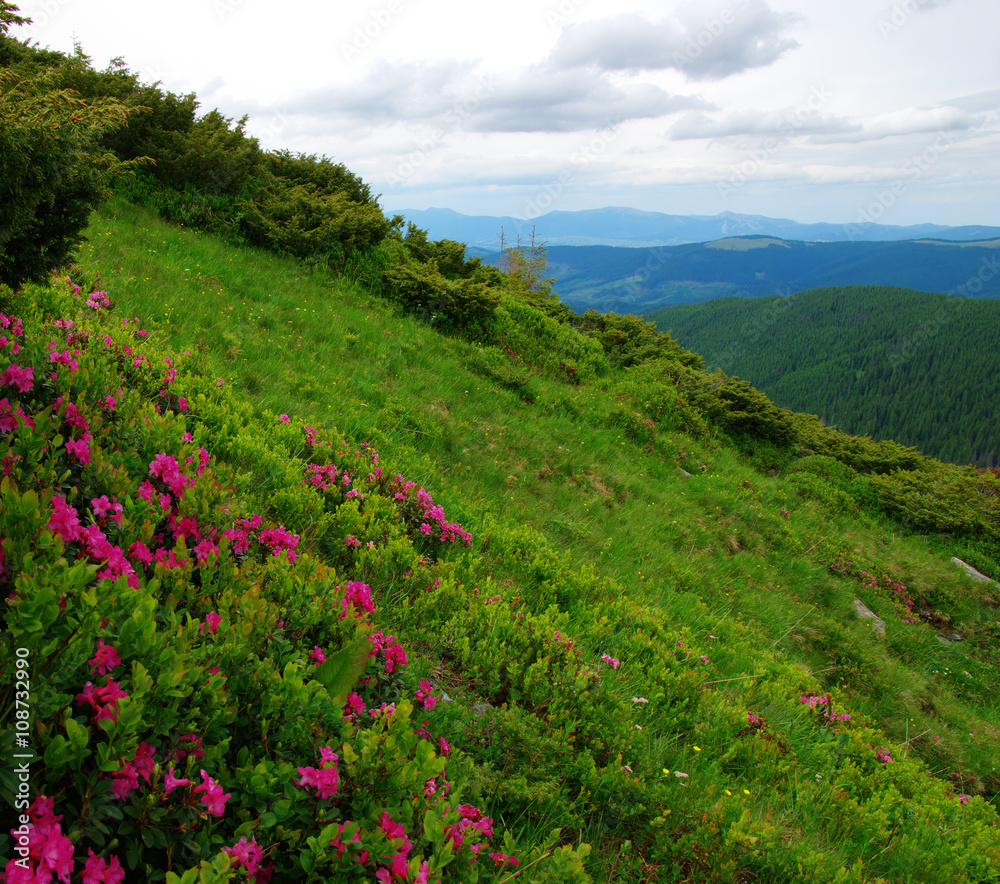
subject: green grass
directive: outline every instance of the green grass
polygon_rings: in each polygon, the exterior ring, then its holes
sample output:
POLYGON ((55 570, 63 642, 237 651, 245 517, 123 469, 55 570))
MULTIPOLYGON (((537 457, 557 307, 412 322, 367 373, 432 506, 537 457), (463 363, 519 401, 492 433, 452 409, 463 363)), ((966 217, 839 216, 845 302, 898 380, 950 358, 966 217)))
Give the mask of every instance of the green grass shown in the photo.
MULTIPOLYGON (((997 618, 998 595, 960 576, 944 552, 877 519, 804 498, 784 474, 761 474, 727 444, 664 432, 653 446, 640 446, 615 425, 618 379, 610 374, 578 387, 543 373, 532 374, 533 403, 474 371, 476 345, 442 335, 346 282, 303 270, 302 265, 170 226, 134 206, 114 203, 95 216, 78 265, 101 275, 118 311, 140 322, 171 349, 191 351, 197 368, 244 393, 260 417, 287 414, 296 422, 335 426, 350 440, 371 441, 404 475, 424 485, 478 539, 468 572, 511 593, 537 591, 548 573, 531 549, 514 552, 497 526, 524 526, 544 536, 554 553, 568 556, 577 575, 591 568, 596 588, 591 600, 572 597, 582 584, 553 585, 547 590, 568 616, 568 632, 594 631, 595 606, 605 605, 626 623, 632 607, 639 630, 650 615, 706 652, 708 692, 725 706, 766 716, 802 759, 820 757, 813 724, 774 686, 810 672, 857 721, 869 722, 910 757, 919 756, 940 776, 996 800, 1000 751, 1000 685, 995 654, 971 641, 942 644, 929 624, 905 624, 900 607, 827 568, 841 554, 877 572, 890 567, 911 590, 938 591, 952 631, 974 632, 997 618), (887 638, 878 638, 852 611, 859 596, 887 622, 887 638)), ((648 764, 691 773, 687 788, 715 798, 749 789, 758 827, 778 826, 784 839, 807 836, 849 868, 859 856, 873 858, 865 874, 917 881, 895 850, 880 857, 869 844, 843 840, 822 818, 829 797, 809 771, 793 767, 783 788, 774 793, 747 759, 726 762, 731 781, 718 780, 719 768, 706 763, 718 722, 698 736, 654 715, 641 735, 648 764)), ((657 877, 648 857, 631 856, 619 841, 600 858, 596 876, 657 877)), ((413 632, 432 665, 451 672, 457 692, 464 676, 443 639, 413 632)), ((633 661, 617 690, 626 698, 648 685, 641 661, 633 661)), ((612 839, 616 824, 594 817, 587 838, 612 839)), ((610 633, 603 648, 613 654, 630 643, 610 633)), ((525 825, 559 826, 551 814, 539 825, 525 810, 525 825)))

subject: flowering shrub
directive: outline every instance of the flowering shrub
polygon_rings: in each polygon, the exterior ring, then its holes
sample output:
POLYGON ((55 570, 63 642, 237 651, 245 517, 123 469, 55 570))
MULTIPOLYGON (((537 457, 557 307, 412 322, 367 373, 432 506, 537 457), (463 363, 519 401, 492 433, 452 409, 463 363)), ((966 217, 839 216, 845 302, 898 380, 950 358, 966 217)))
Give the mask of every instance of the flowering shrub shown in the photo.
POLYGON ((906 586, 893 575, 890 567, 880 571, 867 567, 863 567, 840 555, 827 566, 830 572, 839 576, 848 576, 858 580, 862 586, 876 592, 884 598, 893 602, 901 608, 903 623, 918 623, 919 621, 913 611, 915 603, 906 586))
MULTIPOLYGON (((251 880, 323 880, 348 873, 380 880, 463 880, 474 873, 489 881, 498 867, 486 856, 495 836, 491 819, 464 797, 463 767, 448 764, 446 736, 411 721, 410 694, 424 713, 434 713, 438 698, 430 681, 410 681, 404 644, 373 621, 378 612, 370 584, 340 576, 304 550, 302 534, 270 520, 266 502, 241 499, 231 469, 195 439, 209 440, 203 424, 228 408, 222 391, 185 391, 174 360, 161 357, 136 323, 113 323, 101 315, 105 302, 58 280, 48 295, 66 311, 56 321, 0 315, 0 451, 5 469, 0 490, 0 591, 6 599, 1 659, 10 661, 15 646, 28 655, 35 673, 31 734, 34 799, 25 811, 23 856, 8 861, 0 880, 120 881, 156 868, 171 880, 228 880, 241 868, 251 880)), ((311 494, 328 494, 334 478, 343 496, 329 506, 370 506, 348 474, 375 460, 364 490, 383 488, 374 452, 312 471, 311 494)), ((397 512, 434 523, 433 544, 472 542, 422 490, 396 477, 405 500, 397 512)), ((561 852, 552 874, 579 873, 579 855, 561 852)), ((215 435, 221 451, 232 450, 240 436, 215 435)), ((311 428, 314 450, 329 443, 311 428)))

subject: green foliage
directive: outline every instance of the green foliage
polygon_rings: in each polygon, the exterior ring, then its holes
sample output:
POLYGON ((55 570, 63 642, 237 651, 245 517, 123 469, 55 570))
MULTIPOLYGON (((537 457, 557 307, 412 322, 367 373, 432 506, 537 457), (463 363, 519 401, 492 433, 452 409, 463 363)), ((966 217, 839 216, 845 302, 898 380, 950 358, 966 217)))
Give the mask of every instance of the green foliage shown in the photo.
POLYGON ((564 320, 569 316, 568 308, 560 302, 552 287, 554 279, 545 276, 548 261, 546 245, 537 239, 534 228, 526 242, 518 235, 514 242, 508 241, 501 227, 499 235, 499 269, 505 279, 508 290, 513 296, 564 320))
POLYGON ((635 315, 620 315, 613 313, 598 314, 595 310, 589 310, 573 323, 581 332, 598 340, 604 349, 610 363, 617 368, 625 368, 642 363, 650 359, 663 358, 671 359, 693 368, 700 368, 702 364, 701 356, 680 347, 670 335, 658 332, 654 323, 644 322, 635 315))
POLYGON ((470 278, 448 279, 439 268, 435 259, 431 258, 427 263, 401 262, 386 269, 387 294, 402 305, 409 312, 415 313, 431 323, 442 321, 453 328, 473 327, 488 321, 500 299, 499 291, 485 282, 470 278))
POLYGON ((129 167, 100 146, 101 136, 120 127, 130 115, 129 109, 112 99, 89 103, 71 91, 58 88, 58 78, 52 71, 31 75, 0 69, 0 154, 5 158, 0 168, 0 284, 16 287, 27 281, 40 280, 51 270, 67 261, 81 240, 92 208, 109 194, 110 183, 129 167))
POLYGON ((796 421, 791 411, 778 409, 765 395, 740 378, 730 377, 718 373, 711 376, 705 376, 690 394, 693 403, 702 410, 708 420, 725 431, 744 447, 751 447, 760 442, 770 443, 778 449, 787 451, 800 439, 796 421))

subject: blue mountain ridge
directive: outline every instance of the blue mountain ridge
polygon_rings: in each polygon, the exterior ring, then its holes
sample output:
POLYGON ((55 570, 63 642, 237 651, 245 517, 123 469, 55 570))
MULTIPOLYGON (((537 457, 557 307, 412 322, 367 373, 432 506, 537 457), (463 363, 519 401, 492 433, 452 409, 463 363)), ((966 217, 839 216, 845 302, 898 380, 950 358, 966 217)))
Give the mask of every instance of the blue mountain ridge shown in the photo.
POLYGON ((501 228, 509 241, 529 237, 534 229, 536 237, 549 246, 564 245, 655 246, 706 242, 730 236, 763 235, 808 242, 895 241, 930 237, 955 241, 970 241, 1000 237, 1000 228, 981 225, 951 226, 928 223, 904 226, 869 223, 799 223, 791 220, 726 212, 715 215, 674 215, 622 207, 606 207, 579 211, 552 211, 530 221, 509 216, 466 215, 447 208, 407 209, 397 210, 410 222, 427 231, 431 240, 450 239, 481 249, 496 249, 501 228))

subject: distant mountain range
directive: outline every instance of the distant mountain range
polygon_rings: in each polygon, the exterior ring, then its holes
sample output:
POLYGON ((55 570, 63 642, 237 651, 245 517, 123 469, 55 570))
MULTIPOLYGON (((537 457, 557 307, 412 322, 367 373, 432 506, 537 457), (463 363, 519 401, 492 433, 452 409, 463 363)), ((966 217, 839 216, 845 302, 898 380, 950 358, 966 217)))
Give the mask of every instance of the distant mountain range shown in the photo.
POLYGON ((1000 238, 1000 227, 974 226, 951 227, 931 223, 907 226, 884 225, 873 223, 851 224, 822 223, 802 224, 791 220, 725 212, 715 215, 675 215, 618 207, 578 211, 553 211, 528 221, 508 216, 465 215, 449 209, 403 210, 399 212, 418 227, 427 231, 431 240, 450 239, 481 249, 497 249, 498 232, 502 227, 508 239, 530 236, 532 231, 549 246, 611 246, 644 247, 706 242, 732 236, 761 235, 810 242, 866 242, 906 240, 930 237, 956 241, 1000 238))
MULTIPOLYGON (((604 312, 643 314, 664 306, 705 301, 724 296, 753 297, 783 295, 823 286, 886 285, 979 298, 1000 298, 1000 238, 970 242, 928 239, 893 242, 798 242, 766 236, 731 237, 705 243, 637 248, 602 246, 549 246, 547 275, 555 278, 554 289, 562 301, 579 313, 591 308, 604 312)), ((498 253, 469 249, 489 263, 498 263, 498 253)))

